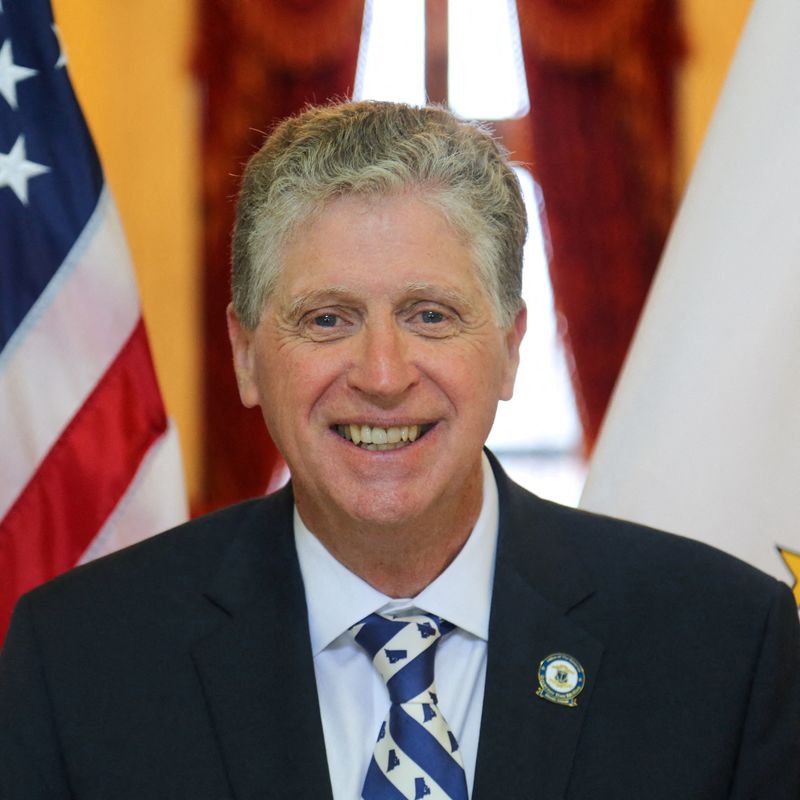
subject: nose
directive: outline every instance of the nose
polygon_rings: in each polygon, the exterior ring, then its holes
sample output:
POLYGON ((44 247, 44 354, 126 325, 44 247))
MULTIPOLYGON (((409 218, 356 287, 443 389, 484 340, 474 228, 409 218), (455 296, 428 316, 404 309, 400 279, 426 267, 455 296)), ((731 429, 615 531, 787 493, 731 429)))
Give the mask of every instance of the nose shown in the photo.
POLYGON ((366 395, 384 401, 402 397, 419 380, 419 374, 412 357, 411 344, 407 336, 394 320, 370 320, 359 333, 357 351, 348 374, 348 385, 366 395))

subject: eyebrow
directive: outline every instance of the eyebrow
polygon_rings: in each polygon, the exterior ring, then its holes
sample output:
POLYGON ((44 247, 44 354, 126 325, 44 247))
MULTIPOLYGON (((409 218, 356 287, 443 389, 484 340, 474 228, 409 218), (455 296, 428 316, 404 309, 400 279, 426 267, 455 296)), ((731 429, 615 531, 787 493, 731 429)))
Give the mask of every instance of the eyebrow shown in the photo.
MULTIPOLYGON (((323 288, 312 290, 298 295, 292 299, 287 309, 287 318, 296 320, 307 308, 319 305, 326 305, 332 302, 355 301, 357 296, 352 289, 344 285, 334 285, 323 288)), ((409 282, 402 289, 402 294, 418 297, 430 296, 438 301, 449 303, 458 306, 472 307, 472 305, 463 294, 454 289, 437 284, 423 281, 409 282)))
POLYGON ((462 305, 471 306, 472 305, 463 294, 454 289, 437 284, 426 282, 414 282, 405 285, 405 293, 412 295, 431 295, 438 299, 458 305, 462 305))
POLYGON ((340 285, 333 285, 322 289, 318 289, 303 293, 295 297, 288 306, 287 313, 288 318, 293 319, 300 316, 306 308, 319 304, 326 304, 333 300, 338 300, 349 299, 353 298, 353 293, 346 286, 340 285))

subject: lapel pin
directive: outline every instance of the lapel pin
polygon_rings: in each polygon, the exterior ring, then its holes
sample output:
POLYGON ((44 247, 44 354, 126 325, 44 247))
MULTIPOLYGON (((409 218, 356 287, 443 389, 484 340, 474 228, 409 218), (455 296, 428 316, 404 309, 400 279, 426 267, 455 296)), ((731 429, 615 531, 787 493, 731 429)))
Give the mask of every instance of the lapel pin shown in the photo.
POLYGON ((574 707, 578 704, 576 698, 584 688, 585 680, 585 674, 580 662, 572 656, 562 653, 554 653, 544 658, 540 663, 538 670, 538 676, 539 688, 536 695, 556 704, 574 707))

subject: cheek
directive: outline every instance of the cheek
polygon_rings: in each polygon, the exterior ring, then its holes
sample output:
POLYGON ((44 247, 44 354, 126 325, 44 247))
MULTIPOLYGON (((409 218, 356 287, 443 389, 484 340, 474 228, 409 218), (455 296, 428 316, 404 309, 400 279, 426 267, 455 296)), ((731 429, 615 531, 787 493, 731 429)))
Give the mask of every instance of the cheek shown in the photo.
POLYGON ((486 358, 478 358, 471 347, 445 349, 421 363, 422 370, 438 389, 460 413, 476 411, 478 407, 486 404, 487 398, 496 392, 496 365, 486 358))
POLYGON ((262 395, 268 399, 264 405, 270 409, 269 416, 274 419, 308 419, 319 405, 326 400, 337 385, 344 372, 341 361, 334 353, 315 348, 313 351, 298 348, 290 353, 284 353, 281 358, 275 359, 262 375, 262 395))
POLYGON ((497 347, 490 347, 484 341, 467 343, 457 352, 451 353, 448 360, 452 371, 458 370, 459 375, 464 376, 464 382, 470 386, 476 391, 496 391, 503 374, 503 352, 497 347))

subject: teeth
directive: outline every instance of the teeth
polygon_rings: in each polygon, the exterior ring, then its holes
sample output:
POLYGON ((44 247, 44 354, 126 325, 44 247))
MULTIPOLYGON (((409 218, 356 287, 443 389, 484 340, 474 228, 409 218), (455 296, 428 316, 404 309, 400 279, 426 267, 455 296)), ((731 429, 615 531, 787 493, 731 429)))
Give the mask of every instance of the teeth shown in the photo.
POLYGON ((395 426, 386 428, 377 426, 361 425, 352 423, 347 425, 338 425, 337 430, 342 437, 365 449, 376 450, 396 449, 414 441, 419 437, 423 429, 422 425, 395 426))

